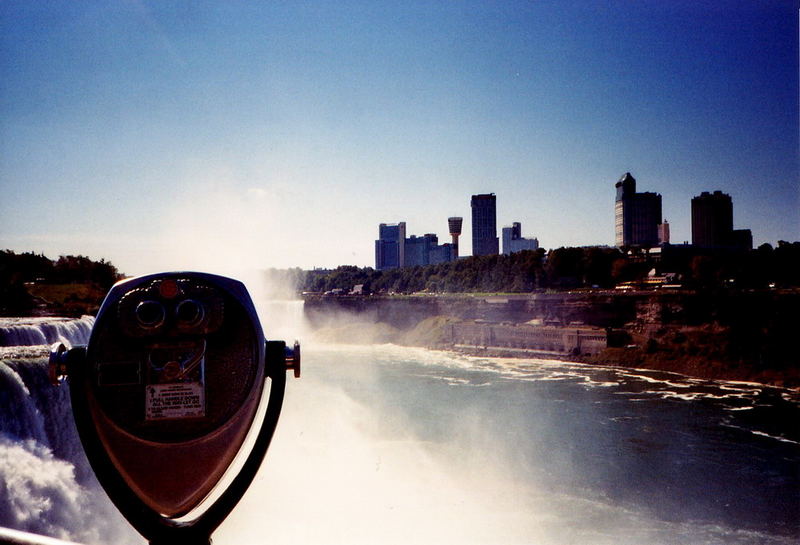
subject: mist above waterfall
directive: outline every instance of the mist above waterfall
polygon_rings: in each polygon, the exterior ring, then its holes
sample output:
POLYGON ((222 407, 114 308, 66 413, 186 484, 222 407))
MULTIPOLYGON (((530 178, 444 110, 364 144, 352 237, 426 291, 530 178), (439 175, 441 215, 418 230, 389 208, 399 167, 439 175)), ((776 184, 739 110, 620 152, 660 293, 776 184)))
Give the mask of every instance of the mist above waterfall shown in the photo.
MULTIPOLYGON (((653 393, 641 394, 641 407, 612 392, 624 379, 640 385, 640 379, 584 374, 583 367, 553 362, 527 369, 514 361, 504 363, 386 345, 319 347, 308 354, 304 379, 289 382, 283 416, 268 456, 250 493, 217 532, 216 542, 257 544, 269 540, 284 543, 535 543, 543 545, 588 544, 709 544, 792 543, 786 534, 769 535, 770 523, 785 527, 789 519, 779 515, 782 506, 769 504, 771 492, 749 487, 757 482, 716 481, 740 461, 726 460, 724 470, 695 452, 672 453, 695 428, 681 421, 682 409, 671 418, 658 412, 660 395, 652 377, 653 393), (653 423, 675 424, 675 439, 653 437, 653 423), (683 475, 676 475, 670 466, 681 463, 683 475), (745 514, 748 509, 762 511, 760 515, 745 514)), ((755 394, 744 388, 731 393, 730 401, 755 394)), ((772 467, 786 477, 789 466, 772 467)), ((718 437, 709 437, 711 452, 718 437)))
POLYGON ((495 481, 491 468, 467 470, 464 460, 446 459, 408 432, 386 430, 385 414, 355 401, 342 391, 310 379, 316 384, 290 394, 281 424, 262 472, 243 502, 218 531, 217 540, 221 543, 258 543, 268 539, 283 543, 462 543, 519 542, 523 536, 531 537, 536 522, 505 482, 495 481), (267 524, 253 524, 260 519, 267 524))
POLYGON ((309 195, 288 173, 285 178, 273 169, 263 172, 245 173, 226 163, 198 161, 185 166, 185 171, 173 185, 180 190, 180 198, 170 202, 164 213, 152 218, 147 231, 126 242, 124 251, 105 253, 127 275, 139 275, 163 271, 190 270, 214 273, 238 278, 249 271, 298 267, 307 269, 341 263, 342 237, 346 237, 356 263, 364 263, 372 250, 360 247, 358 240, 363 239, 363 225, 357 217, 340 217, 335 231, 330 228, 330 202, 318 195, 309 195))

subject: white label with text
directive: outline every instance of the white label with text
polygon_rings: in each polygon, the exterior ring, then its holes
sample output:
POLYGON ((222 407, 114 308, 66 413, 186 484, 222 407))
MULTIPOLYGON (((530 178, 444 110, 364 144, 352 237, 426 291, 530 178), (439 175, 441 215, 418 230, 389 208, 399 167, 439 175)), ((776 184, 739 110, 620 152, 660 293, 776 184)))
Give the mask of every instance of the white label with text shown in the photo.
POLYGON ((152 420, 188 418, 205 416, 205 405, 203 384, 198 382, 190 382, 186 383, 156 384, 146 386, 146 420, 152 420))

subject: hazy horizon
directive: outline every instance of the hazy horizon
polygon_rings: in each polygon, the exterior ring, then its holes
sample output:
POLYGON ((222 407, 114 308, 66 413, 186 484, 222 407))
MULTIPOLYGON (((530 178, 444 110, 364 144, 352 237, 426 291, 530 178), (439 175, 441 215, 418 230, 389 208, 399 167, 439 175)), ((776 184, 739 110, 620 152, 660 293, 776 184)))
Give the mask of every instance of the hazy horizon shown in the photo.
POLYGON ((735 228, 752 230, 754 245, 800 239, 800 185, 798 181, 798 15, 797 2, 727 2, 701 5, 691 2, 609 2, 413 3, 402 6, 366 2, 278 4, 113 2, 32 4, 14 1, 0 5, 0 249, 106 258, 130 276, 165 269, 230 270, 295 267, 373 266, 378 224, 406 221, 408 234, 434 233, 447 242, 447 216, 464 216, 461 255, 471 254, 470 194, 496 193, 498 229, 519 220, 524 237, 537 237, 542 247, 614 244, 614 183, 628 170, 637 179, 638 191, 660 192, 674 242, 691 241, 690 200, 703 191, 723 190, 733 198, 735 228))

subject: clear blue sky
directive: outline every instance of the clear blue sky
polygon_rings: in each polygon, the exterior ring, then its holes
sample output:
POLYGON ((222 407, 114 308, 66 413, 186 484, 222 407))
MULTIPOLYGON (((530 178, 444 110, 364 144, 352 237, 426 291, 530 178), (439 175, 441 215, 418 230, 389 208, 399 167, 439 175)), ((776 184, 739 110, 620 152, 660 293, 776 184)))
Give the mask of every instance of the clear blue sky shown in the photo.
POLYGON ((129 275, 169 268, 373 265, 378 222, 406 221, 410 234, 436 233, 447 240, 447 216, 465 216, 462 254, 470 252, 470 194, 496 192, 499 227, 520 220, 525 237, 537 236, 542 246, 613 244, 614 182, 628 170, 637 178, 639 191, 659 191, 675 242, 690 239, 690 199, 702 191, 723 190, 733 197, 735 227, 752 229, 755 243, 800 239, 800 192, 798 148, 798 4, 790 1, 719 1, 345 2, 181 2, 131 0, 123 2, 0 2, 0 248, 107 258, 129 275))

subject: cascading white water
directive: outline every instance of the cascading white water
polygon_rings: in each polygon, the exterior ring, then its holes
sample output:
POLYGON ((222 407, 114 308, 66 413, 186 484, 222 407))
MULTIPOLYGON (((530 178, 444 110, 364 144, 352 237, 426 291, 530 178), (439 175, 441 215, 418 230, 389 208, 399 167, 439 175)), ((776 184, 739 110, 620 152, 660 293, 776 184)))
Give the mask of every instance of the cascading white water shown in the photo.
POLYGON ((87 316, 80 319, 1 319, 0 324, 0 339, 5 348, 0 349, 0 526, 59 538, 91 543, 135 543, 140 542, 103 494, 86 459, 73 422, 68 387, 53 387, 48 380, 46 352, 49 344, 57 342, 76 345, 88 343, 94 318, 87 316), (33 349, 20 352, 14 342, 33 349))
POLYGON ((266 338, 272 340, 285 340, 289 346, 294 340, 307 336, 309 329, 304 313, 302 300, 269 300, 267 301, 257 301, 256 306, 264 333, 266 338))
POLYGON ((84 316, 79 319, 59 318, 0 318, 0 347, 47 345, 58 342, 65 342, 71 345, 84 344, 88 342, 94 322, 94 316, 84 316))

